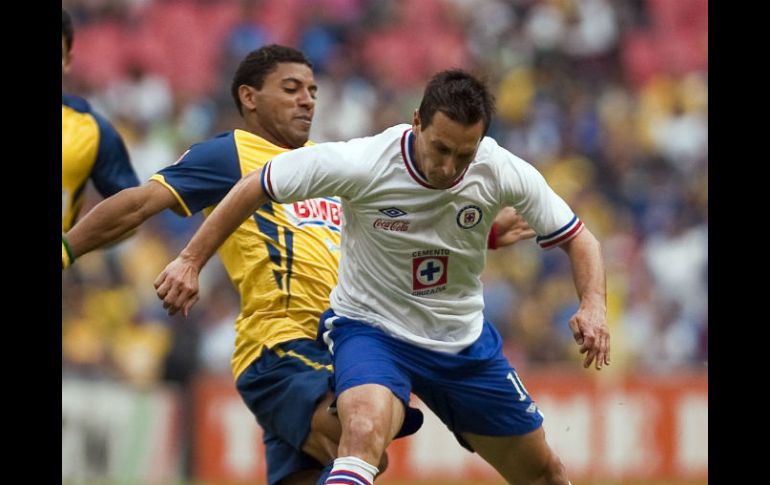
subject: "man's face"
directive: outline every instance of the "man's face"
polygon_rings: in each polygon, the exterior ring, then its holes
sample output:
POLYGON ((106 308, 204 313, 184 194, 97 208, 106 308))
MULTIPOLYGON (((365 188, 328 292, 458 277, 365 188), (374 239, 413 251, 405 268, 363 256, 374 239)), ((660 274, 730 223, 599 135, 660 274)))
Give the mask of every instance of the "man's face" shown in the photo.
POLYGON ((312 70, 306 65, 298 63, 280 63, 275 71, 266 76, 261 90, 252 89, 254 94, 254 108, 259 125, 279 144, 294 148, 301 147, 307 142, 314 112, 315 98, 317 89, 312 70))
POLYGON ((71 55, 67 47, 66 40, 63 34, 62 37, 62 75, 69 70, 71 59, 71 55))
POLYGON ((415 112, 413 130, 415 134, 415 152, 417 164, 431 185, 437 188, 445 189, 451 187, 473 160, 484 131, 484 123, 482 119, 475 124, 467 126, 452 120, 443 113, 439 111, 434 114, 431 124, 426 128, 422 127, 418 112, 415 112))

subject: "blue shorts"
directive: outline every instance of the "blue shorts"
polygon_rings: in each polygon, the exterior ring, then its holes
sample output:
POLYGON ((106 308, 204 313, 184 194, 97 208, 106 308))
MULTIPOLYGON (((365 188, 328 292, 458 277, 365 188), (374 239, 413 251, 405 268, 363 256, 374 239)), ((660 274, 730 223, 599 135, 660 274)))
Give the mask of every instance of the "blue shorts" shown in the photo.
POLYGON ((311 469, 322 470, 324 465, 300 450, 310 430, 311 420, 317 404, 333 387, 333 377, 331 357, 326 349, 311 339, 298 339, 279 344, 270 349, 266 349, 238 378, 236 384, 238 391, 264 431, 263 439, 265 446, 269 485, 274 485, 287 476, 297 471, 311 469))
POLYGON ((542 426, 543 417, 513 368, 502 354, 502 339, 494 327, 485 319, 480 337, 470 346, 458 354, 431 351, 392 337, 381 330, 360 321, 337 316, 332 310, 327 310, 321 318, 323 336, 331 345, 335 370, 335 386, 337 395, 352 387, 374 383, 388 387, 401 401, 408 402, 410 392, 414 392, 442 421, 455 434, 462 445, 469 449, 469 445, 459 436, 460 432, 491 436, 505 436, 526 434, 542 426))

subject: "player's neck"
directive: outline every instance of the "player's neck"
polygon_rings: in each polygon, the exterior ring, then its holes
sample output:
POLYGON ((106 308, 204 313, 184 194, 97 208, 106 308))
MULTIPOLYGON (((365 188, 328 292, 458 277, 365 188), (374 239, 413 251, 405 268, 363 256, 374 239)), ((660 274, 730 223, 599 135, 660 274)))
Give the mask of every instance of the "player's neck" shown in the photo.
POLYGON ((417 132, 413 128, 411 139, 407 143, 406 149, 409 151, 409 155, 414 161, 416 167, 422 176, 424 177, 425 171, 422 162, 422 160, 418 153, 417 146, 418 140, 418 136, 417 132))
POLYGON ((259 123, 254 120, 245 119, 245 130, 257 136, 274 145, 285 148, 291 148, 289 144, 282 140, 272 134, 267 130, 259 123))
POLYGON ((268 142, 279 147, 286 148, 292 148, 288 144, 281 141, 272 136, 268 132, 253 130, 248 130, 253 134, 262 138, 268 142))

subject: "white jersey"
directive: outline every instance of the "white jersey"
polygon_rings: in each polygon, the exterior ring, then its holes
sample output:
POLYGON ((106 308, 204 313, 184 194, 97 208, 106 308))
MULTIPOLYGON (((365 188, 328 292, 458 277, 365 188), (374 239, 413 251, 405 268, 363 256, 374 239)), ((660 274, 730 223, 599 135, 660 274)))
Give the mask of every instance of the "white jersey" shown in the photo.
POLYGON ((483 321, 483 299, 480 275, 485 265, 488 235, 495 216, 503 206, 514 206, 539 236, 538 243, 546 249, 573 238, 582 228, 582 224, 563 200, 553 192, 536 169, 486 137, 481 142, 475 159, 450 189, 433 189, 415 164, 413 156, 413 134, 410 126, 402 123, 374 136, 301 148, 279 155, 264 166, 261 185, 274 201, 285 202, 336 195, 342 199, 342 244, 338 283, 330 297, 331 308, 339 315, 367 322, 395 337, 428 349, 456 354, 474 342, 481 333, 483 321))

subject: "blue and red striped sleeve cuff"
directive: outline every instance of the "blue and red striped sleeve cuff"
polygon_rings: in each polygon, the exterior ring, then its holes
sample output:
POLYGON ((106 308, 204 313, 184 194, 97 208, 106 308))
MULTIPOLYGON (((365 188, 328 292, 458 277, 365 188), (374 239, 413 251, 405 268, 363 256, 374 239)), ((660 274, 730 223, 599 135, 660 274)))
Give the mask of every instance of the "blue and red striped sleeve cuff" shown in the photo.
POLYGON ((270 178, 270 174, 271 170, 272 160, 269 160, 264 166, 261 173, 261 183, 263 191, 271 200, 277 202, 276 198, 273 191, 272 183, 270 178))
POLYGON ((580 233, 584 227, 582 221, 575 215, 566 225, 554 232, 544 236, 538 236, 536 239, 537 243, 544 249, 550 249, 566 242, 572 239, 580 233))

